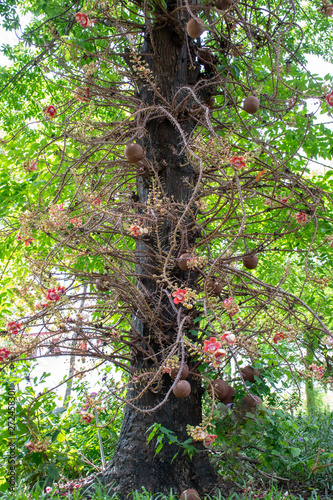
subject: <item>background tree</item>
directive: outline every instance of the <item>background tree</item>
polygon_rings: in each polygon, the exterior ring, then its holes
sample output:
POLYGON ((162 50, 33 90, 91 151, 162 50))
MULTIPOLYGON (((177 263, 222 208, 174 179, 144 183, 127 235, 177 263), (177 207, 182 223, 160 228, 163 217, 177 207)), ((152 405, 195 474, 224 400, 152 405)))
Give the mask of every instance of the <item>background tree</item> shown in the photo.
POLYGON ((7 257, 5 284, 12 294, 21 295, 16 317, 7 297, 3 305, 8 336, 2 356, 7 363, 34 355, 40 347, 45 354, 89 356, 96 367, 111 362, 125 372, 123 391, 110 386, 110 392, 126 403, 122 429, 114 456, 101 479, 122 495, 142 486, 153 492, 196 488, 201 495, 226 489, 209 460, 211 442, 216 438, 213 424, 215 399, 231 405, 241 414, 258 406, 268 386, 259 383, 260 370, 268 381, 285 375, 299 387, 299 379, 313 375, 332 383, 329 351, 323 359, 323 349, 332 347, 329 310, 331 293, 322 304, 321 292, 310 294, 315 288, 328 286, 332 235, 330 190, 322 179, 309 179, 308 156, 326 158, 331 131, 316 124, 306 108, 306 98, 316 98, 327 112, 333 101, 325 82, 304 70, 305 53, 312 50, 310 22, 323 29, 323 45, 329 38, 327 6, 303 9, 294 2, 265 4, 162 0, 135 2, 30 2, 26 8, 34 15, 19 55, 6 51, 17 63, 2 72, 3 90, 3 204, 3 256, 7 257), (309 330, 320 348, 318 362, 310 367, 303 353, 309 330), (158 442, 157 453, 152 439, 156 423, 168 430, 174 444, 158 442), (214 379, 222 380, 223 394, 211 386, 214 379), (186 446, 191 436, 197 452, 186 446), (146 429, 153 428, 148 445, 146 429), (17 320, 24 304, 25 316, 17 320), (187 453, 178 453, 181 443, 187 453))

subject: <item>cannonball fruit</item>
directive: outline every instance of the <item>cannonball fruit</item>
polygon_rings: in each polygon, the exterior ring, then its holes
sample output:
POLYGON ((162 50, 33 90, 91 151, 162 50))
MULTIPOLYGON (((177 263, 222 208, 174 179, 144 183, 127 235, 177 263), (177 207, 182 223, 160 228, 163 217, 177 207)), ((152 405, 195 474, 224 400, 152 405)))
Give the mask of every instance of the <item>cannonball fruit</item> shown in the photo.
POLYGON ((215 4, 216 8, 221 10, 225 10, 233 5, 233 0, 215 0, 215 4))
POLYGON ((183 492, 182 492, 180 496, 180 500, 201 500, 197 491, 193 489, 188 489, 183 492))
POLYGON ((207 286, 208 292, 212 294, 212 295, 219 296, 223 289, 223 282, 221 281, 215 280, 211 280, 208 284, 207 286))
POLYGON ((189 253, 185 253, 181 255, 177 260, 178 267, 183 271, 189 271, 189 268, 187 264, 188 259, 191 259, 192 257, 193 256, 189 253))
POLYGON ((241 372, 245 381, 254 382, 255 380, 255 376, 258 377, 260 377, 260 373, 258 369, 255 369, 249 365, 241 369, 241 372))
MULTIPOLYGON (((228 396, 229 388, 230 387, 226 382, 221 379, 217 379, 212 382, 212 384, 213 388, 215 397, 221 401, 228 396)), ((209 390, 210 395, 212 391, 210 387, 209 390)))
POLYGON ((243 258, 243 264, 247 269, 252 270, 256 268, 258 264, 258 257, 255 255, 249 255, 243 258))
POLYGON ((188 21, 186 28, 188 35, 192 38, 198 38, 205 30, 206 29, 203 23, 200 23, 195 20, 193 18, 188 21))
POLYGON ((226 405, 229 404, 233 402, 234 396, 236 392, 236 391, 232 386, 228 386, 228 393, 226 397, 222 400, 220 401, 226 405))
POLYGON ((254 96, 248 96, 244 101, 243 105, 243 109, 248 113, 250 114, 254 114, 259 110, 260 102, 258 98, 254 96))
POLYGON ((262 404, 262 401, 260 397, 255 395, 249 395, 243 398, 243 404, 247 409, 251 409, 255 408, 261 404, 262 404))
POLYGON ((125 151, 124 153, 127 160, 131 163, 137 163, 143 159, 144 155, 142 147, 139 144, 133 143, 126 146, 125 151))
MULTIPOLYGON (((189 372, 189 368, 187 364, 188 363, 184 363, 180 374, 180 380, 185 380, 188 376, 189 372)), ((180 367, 180 365, 179 365, 175 367, 171 370, 171 372, 170 377, 174 380, 175 380, 178 374, 180 367)))
POLYGON ((177 382, 173 388, 173 392, 176 397, 180 398, 184 398, 188 396, 191 392, 191 387, 189 382, 185 380, 180 380, 182 381, 177 382))

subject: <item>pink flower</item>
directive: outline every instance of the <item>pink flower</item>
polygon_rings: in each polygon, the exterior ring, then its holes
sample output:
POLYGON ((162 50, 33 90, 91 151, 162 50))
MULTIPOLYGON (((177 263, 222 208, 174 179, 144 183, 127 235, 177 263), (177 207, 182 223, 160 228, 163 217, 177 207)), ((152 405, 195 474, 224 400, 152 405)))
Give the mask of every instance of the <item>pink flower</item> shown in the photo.
POLYGON ((92 22, 88 17, 87 15, 81 12, 80 12, 76 14, 76 18, 77 22, 84 28, 93 26, 92 25, 92 22))
POLYGON ((273 342, 276 344, 281 341, 285 339, 285 335, 281 332, 280 332, 276 334, 275 334, 273 338, 273 342))
POLYGON ((82 225, 82 219, 80 218, 72 218, 71 220, 70 218, 70 223, 74 225, 74 227, 81 227, 82 225))
MULTIPOLYGON (((65 287, 63 286, 58 286, 57 288, 49 289, 48 290, 46 297, 47 300, 52 301, 56 301, 60 299, 60 296, 64 294, 65 292, 65 287)), ((43 305, 41 304, 40 304, 41 306, 43 305)))
POLYGON ((208 434, 208 436, 207 434, 204 440, 204 446, 208 447, 209 446, 212 444, 217 437, 217 435, 212 435, 208 434))
POLYGON ((11 353, 11 352, 4 347, 5 348, 0 349, 0 361, 3 362, 4 362, 4 360, 8 358, 11 353))
POLYGON ((230 164, 234 166, 237 170, 241 170, 240 169, 245 167, 246 165, 243 157, 233 156, 229 161, 230 164))
POLYGON ((307 220, 307 214, 301 213, 303 212, 298 212, 296 215, 296 219, 299 224, 305 223, 307 220))
POLYGON ((137 225, 133 225, 130 229, 130 230, 132 233, 134 237, 140 236, 141 232, 141 227, 137 225))
MULTIPOLYGON (((330 94, 329 93, 326 97, 327 103, 330 105, 328 106, 333 106, 333 91, 331 91, 330 94)), ((331 13, 330 15, 332 15, 331 13)))
POLYGON ((333 347, 333 337, 331 336, 326 336, 325 338, 324 336, 323 343, 329 348, 333 347))
POLYGON ((229 297, 229 299, 225 299, 222 303, 223 307, 227 308, 231 303, 232 301, 232 297, 229 297))
POLYGON ((32 164, 31 162, 28 168, 29 171, 36 171, 37 169, 37 162, 33 162, 32 164))
POLYGON ((320 378, 322 377, 324 373, 323 372, 323 368, 320 366, 318 366, 313 363, 312 364, 311 366, 310 364, 310 370, 316 372, 317 372, 317 374, 320 378))
POLYGON ((56 108, 52 105, 51 105, 47 107, 44 112, 45 112, 46 116, 48 116, 50 118, 54 118, 54 117, 56 114, 56 108))
POLYGON ((9 333, 14 335, 18 334, 19 331, 22 327, 23 326, 19 323, 17 323, 14 321, 9 323, 8 322, 7 329, 9 333))
POLYGON ((210 337, 209 341, 207 338, 204 342, 204 344, 203 351, 206 352, 214 353, 216 351, 221 347, 221 343, 218 341, 217 341, 216 337, 210 337))
POLYGON ((37 310, 46 308, 50 305, 49 304, 48 302, 39 302, 41 303, 37 303, 35 307, 36 309, 37 310))
POLYGON ((225 341, 226 342, 230 345, 232 345, 234 344, 236 340, 236 336, 232 333, 228 332, 224 334, 223 334, 221 338, 221 341, 225 341))
POLYGON ((94 415, 83 410, 79 410, 78 412, 81 416, 81 420, 82 422, 86 422, 90 424, 92 420, 94 417, 94 415))
POLYGON ((24 444, 26 445, 23 446, 27 447, 30 452, 34 452, 35 450, 35 446, 36 446, 34 442, 32 441, 30 441, 24 444))
POLYGON ((95 207, 100 206, 101 206, 101 198, 97 197, 97 198, 93 200, 91 204, 95 207))
POLYGON ((215 362, 220 363, 225 356, 226 356, 227 352, 223 349, 217 349, 213 354, 215 359, 214 360, 215 362))
POLYGON ((183 303, 185 300, 185 295, 187 294, 187 290, 185 289, 177 289, 176 291, 172 293, 172 295, 174 298, 173 300, 176 305, 180 304, 178 303, 183 303))
POLYGON ((45 492, 48 493, 52 492, 52 488, 48 486, 45 488, 45 492))
POLYGON ((32 238, 26 238, 28 239, 24 240, 24 245, 27 246, 31 245, 34 239, 32 238))

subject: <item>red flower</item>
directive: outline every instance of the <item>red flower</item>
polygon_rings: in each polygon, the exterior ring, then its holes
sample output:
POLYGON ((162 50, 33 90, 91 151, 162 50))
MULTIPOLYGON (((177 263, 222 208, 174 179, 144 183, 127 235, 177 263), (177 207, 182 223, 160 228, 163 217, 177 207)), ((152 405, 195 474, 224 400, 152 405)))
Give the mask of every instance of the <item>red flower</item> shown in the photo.
POLYGON ((70 218, 70 223, 73 224, 74 227, 78 227, 82 226, 82 219, 80 218, 72 218, 71 220, 70 218))
POLYGON ((101 198, 97 197, 97 198, 93 200, 91 204, 95 207, 97 206, 101 206, 101 198))
POLYGON ((280 333, 275 334, 273 338, 273 342, 276 344, 281 341, 285 339, 285 335, 283 333, 279 332, 280 333))
POLYGON ((13 321, 13 322, 8 323, 7 328, 8 332, 14 335, 18 334, 19 331, 22 327, 22 325, 13 321))
POLYGON ((11 352, 4 347, 5 348, 0 349, 0 361, 3 362, 4 362, 4 360, 8 358, 11 352))
POLYGON ((180 304, 178 303, 183 303, 185 300, 185 295, 187 294, 187 290, 185 289, 177 289, 176 291, 172 293, 172 295, 174 298, 173 300, 176 305, 180 304))
MULTIPOLYGON (((65 287, 63 286, 58 286, 57 288, 49 289, 48 290, 46 297, 47 300, 52 301, 56 301, 60 299, 60 295, 63 295, 65 292, 65 287)), ((41 304, 39 305, 42 307, 45 305, 41 304)))
POLYGON ((81 416, 81 421, 86 422, 90 424, 92 420, 94 417, 94 415, 83 410, 79 410, 78 412, 81 416))
POLYGON ((137 225, 133 225, 130 229, 130 230, 132 233, 134 237, 140 236, 141 234, 141 227, 137 225))
POLYGON ((30 164, 28 168, 29 171, 36 171, 37 169, 37 162, 34 162, 30 164))
POLYGON ((330 105, 328 106, 333 106, 333 91, 331 91, 330 94, 329 93, 326 97, 327 103, 330 105))
POLYGON ((30 246, 28 245, 32 244, 33 240, 33 238, 26 238, 28 239, 24 240, 24 245, 26 246, 30 246))
POLYGON ((207 434, 204 440, 204 446, 208 447, 209 446, 212 444, 217 437, 217 435, 212 435, 208 434, 208 436, 207 434))
POLYGON ((303 212, 298 212, 296 215, 296 219, 299 224, 305 223, 307 220, 307 214, 301 213, 303 212))
POLYGON ((221 341, 225 341, 226 342, 230 345, 233 345, 235 343, 236 339, 235 335, 233 333, 229 332, 226 333, 221 336, 221 341))
POLYGON ((92 22, 88 17, 87 15, 81 12, 80 12, 76 14, 76 18, 77 22, 84 28, 93 26, 92 25, 92 22))
POLYGON ((217 341, 216 337, 210 337, 210 339, 208 341, 207 338, 204 342, 203 352, 209 352, 213 353, 218 350, 221 346, 221 342, 217 341))
POLYGON ((237 170, 241 170, 240 169, 245 167, 246 165, 243 157, 242 157, 235 156, 230 159, 229 163, 234 166, 237 170))
POLYGON ((50 118, 53 118, 56 114, 56 110, 54 106, 52 105, 48 106, 45 110, 45 114, 50 118))

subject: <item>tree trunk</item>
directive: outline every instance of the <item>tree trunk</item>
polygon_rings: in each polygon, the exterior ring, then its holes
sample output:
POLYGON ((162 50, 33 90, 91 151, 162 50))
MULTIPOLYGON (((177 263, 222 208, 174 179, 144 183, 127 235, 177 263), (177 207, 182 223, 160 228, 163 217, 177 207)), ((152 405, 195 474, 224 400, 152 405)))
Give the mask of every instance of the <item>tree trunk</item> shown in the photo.
MULTIPOLYGON (((136 78, 139 96, 145 106, 156 106, 155 115, 147 122, 141 144, 144 148, 150 165, 150 171, 137 179, 138 202, 145 207, 154 182, 157 182, 163 191, 165 197, 178 204, 178 217, 184 216, 181 226, 175 233, 176 221, 166 218, 158 221, 158 239, 138 243, 136 249, 141 261, 136 273, 143 275, 137 285, 147 293, 157 323, 148 325, 140 318, 135 319, 136 329, 150 345, 158 359, 160 350, 174 343, 177 335, 176 323, 177 309, 170 304, 170 300, 154 280, 154 269, 161 269, 160 255, 166 256, 171 251, 174 258, 191 249, 197 236, 193 211, 184 213, 184 208, 190 200, 199 175, 186 155, 184 140, 189 140, 196 124, 192 109, 200 109, 200 104, 191 95, 188 89, 198 82, 199 64, 191 66, 188 47, 195 62, 194 41, 186 36, 184 29, 189 16, 185 9, 174 15, 174 20, 163 26, 152 25, 147 29, 141 58, 149 67, 151 80, 155 83, 156 93, 146 80, 136 78), (182 128, 182 135, 173 122, 172 113, 176 113, 182 128), (184 104, 175 112, 176 106, 184 100, 184 104), (153 44, 150 37, 153 33, 153 44)), ((191 393, 188 397, 180 399, 171 393, 165 403, 153 412, 148 411, 160 404, 173 381, 165 374, 157 391, 145 390, 140 398, 132 403, 146 412, 139 411, 127 403, 120 436, 113 459, 103 475, 102 482, 108 485, 110 495, 116 492, 124 499, 132 491, 144 487, 151 493, 170 493, 170 489, 179 494, 185 489, 194 488, 201 494, 213 494, 219 491, 226 493, 226 489, 209 460, 209 451, 200 443, 196 443, 197 451, 192 458, 176 445, 169 445, 167 437, 162 449, 155 455, 156 444, 154 439, 147 445, 147 429, 155 422, 174 432, 181 443, 189 438, 186 429, 186 425, 197 426, 202 422, 201 398, 203 391, 199 377, 194 374, 190 375, 191 393)), ((169 272, 172 278, 182 278, 186 286, 196 287, 196 272, 185 273, 176 268, 169 272)), ((133 359, 133 372, 148 370, 154 365, 151 355, 149 361, 143 361, 143 356, 136 354, 133 359)), ((131 384, 128 397, 132 400, 143 390, 143 385, 131 384)), ((212 92, 195 90, 197 99, 206 100, 212 92)), ((168 0, 169 14, 177 7, 177 2, 168 0)), ((191 317, 191 313, 184 309, 181 314, 191 317)), ((191 365, 189 357, 186 353, 186 361, 191 365)), ((132 69, 135 74, 136 69, 134 62, 132 69)), ((144 348, 145 344, 141 342, 139 347, 144 348)))

